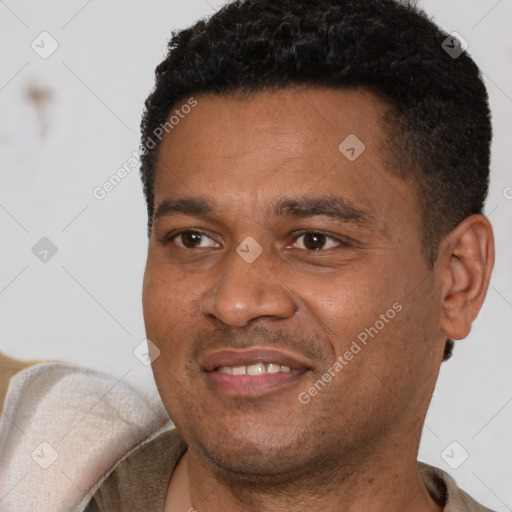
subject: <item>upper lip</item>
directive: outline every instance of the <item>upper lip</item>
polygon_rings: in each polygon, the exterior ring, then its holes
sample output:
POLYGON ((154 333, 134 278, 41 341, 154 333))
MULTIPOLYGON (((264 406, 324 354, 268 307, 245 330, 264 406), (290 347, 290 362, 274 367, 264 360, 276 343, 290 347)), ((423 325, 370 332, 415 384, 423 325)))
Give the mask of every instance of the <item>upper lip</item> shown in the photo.
POLYGON ((230 348, 221 349, 207 353, 199 361, 201 367, 206 371, 212 371, 223 366, 233 367, 250 365, 260 363, 275 363, 298 370, 306 369, 310 369, 310 365, 299 356, 295 355, 279 350, 254 347, 250 349, 239 350, 230 348))

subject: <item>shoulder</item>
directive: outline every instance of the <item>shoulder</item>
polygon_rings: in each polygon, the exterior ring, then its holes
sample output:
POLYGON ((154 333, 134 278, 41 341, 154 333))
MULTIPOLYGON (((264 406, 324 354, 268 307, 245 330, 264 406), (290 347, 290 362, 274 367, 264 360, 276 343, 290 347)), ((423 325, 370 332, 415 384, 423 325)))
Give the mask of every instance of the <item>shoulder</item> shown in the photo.
POLYGON ((2 408, 4 403, 11 378, 19 372, 37 363, 37 361, 23 361, 11 358, 0 352, 0 412, 2 412, 2 408))
POLYGON ((14 371, 17 366, 3 359, 13 373, 9 380, 0 422, 0 493, 2 497, 2 510, 55 510, 65 502, 68 510, 82 510, 100 484, 129 452, 172 427, 161 402, 143 394, 119 378, 87 368, 67 363, 40 362, 14 371))
POLYGON ((185 443, 175 428, 160 434, 153 439, 134 450, 120 463, 96 491, 85 512, 106 512, 122 510, 143 510, 150 511, 163 509, 167 487, 170 477, 179 460, 187 448, 185 443))
POLYGON ((418 470, 429 492, 434 499, 445 504, 444 512, 493 512, 492 510, 485 507, 477 502, 457 485, 454 479, 448 474, 440 469, 418 461, 418 470))

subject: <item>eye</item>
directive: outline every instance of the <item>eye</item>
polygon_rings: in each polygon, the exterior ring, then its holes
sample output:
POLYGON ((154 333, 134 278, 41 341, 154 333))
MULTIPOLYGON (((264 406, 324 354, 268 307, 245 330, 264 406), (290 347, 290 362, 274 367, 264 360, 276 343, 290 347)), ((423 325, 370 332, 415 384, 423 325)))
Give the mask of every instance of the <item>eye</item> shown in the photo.
POLYGON ((208 247, 208 245, 199 245, 204 238, 208 239, 214 243, 212 239, 202 232, 189 230, 186 230, 176 233, 171 236, 166 238, 164 242, 166 244, 171 243, 175 239, 179 240, 183 243, 175 243, 180 247, 187 249, 193 249, 197 248, 208 247))
MULTIPOLYGON (((199 231, 191 230, 184 230, 168 236, 163 240, 164 245, 174 242, 177 245, 185 249, 193 249, 217 246, 217 243, 204 233, 199 231), (209 239, 210 244, 207 243, 209 239)), ((322 232, 312 231, 299 233, 295 240, 303 239, 302 244, 299 244, 299 248, 309 251, 318 251, 322 249, 326 250, 338 246, 349 246, 349 244, 339 239, 322 232)))
POLYGON ((321 249, 328 249, 333 247, 333 243, 334 241, 334 246, 339 245, 348 246, 348 244, 338 239, 321 232, 311 231, 307 232, 303 232, 295 239, 297 240, 303 237, 303 247, 299 247, 311 251, 317 251, 321 249), (330 247, 324 247, 327 243, 330 247))

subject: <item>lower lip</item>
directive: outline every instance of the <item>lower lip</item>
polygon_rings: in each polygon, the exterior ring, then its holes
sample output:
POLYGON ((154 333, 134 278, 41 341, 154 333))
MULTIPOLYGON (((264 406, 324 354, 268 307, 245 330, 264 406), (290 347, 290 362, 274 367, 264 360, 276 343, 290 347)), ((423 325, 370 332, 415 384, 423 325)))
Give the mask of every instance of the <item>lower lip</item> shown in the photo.
POLYGON ((218 391, 229 396, 256 396, 289 386, 301 380, 308 370, 303 370, 287 372, 268 373, 254 376, 250 375, 234 375, 213 371, 205 372, 208 382, 218 391))

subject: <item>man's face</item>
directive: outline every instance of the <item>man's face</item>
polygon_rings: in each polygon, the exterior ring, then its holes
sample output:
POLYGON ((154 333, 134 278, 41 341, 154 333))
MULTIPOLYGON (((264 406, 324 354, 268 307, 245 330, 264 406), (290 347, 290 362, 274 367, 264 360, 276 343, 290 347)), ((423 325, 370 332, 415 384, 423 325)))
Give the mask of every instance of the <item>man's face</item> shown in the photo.
POLYGON ((163 138, 154 187, 156 216, 151 237, 144 283, 143 302, 147 336, 162 353, 152 362, 155 380, 166 409, 191 450, 224 469, 249 474, 277 474, 300 468, 349 462, 392 445, 417 442, 442 357, 444 340, 440 327, 440 285, 435 271, 429 271, 421 248, 421 216, 414 186, 390 173, 383 157, 386 142, 381 121, 386 106, 369 92, 303 89, 258 93, 249 99, 239 97, 197 96, 197 105, 163 138), (209 212, 197 208, 181 214, 172 202, 192 197, 212 206, 209 212), (337 210, 333 199, 312 209, 302 203, 328 197, 339 198, 337 210), (248 371, 257 375, 237 375, 248 371))

